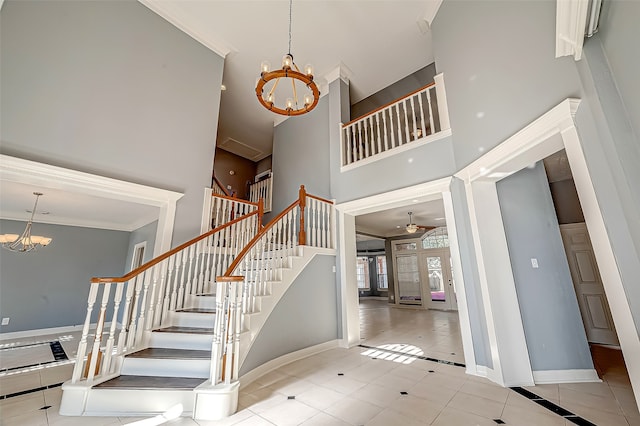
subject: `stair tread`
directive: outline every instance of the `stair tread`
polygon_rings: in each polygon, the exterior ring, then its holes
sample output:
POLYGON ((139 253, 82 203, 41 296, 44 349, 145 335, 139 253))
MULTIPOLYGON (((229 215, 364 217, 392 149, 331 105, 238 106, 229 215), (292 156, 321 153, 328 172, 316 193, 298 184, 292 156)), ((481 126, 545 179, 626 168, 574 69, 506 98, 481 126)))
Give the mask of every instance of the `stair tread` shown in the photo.
POLYGON ((165 359, 211 359, 211 351, 201 350, 184 349, 162 348, 148 348, 126 355, 130 358, 142 358, 165 359))
POLYGON ((179 389, 191 390, 208 380, 204 378, 166 377, 149 376, 121 375, 120 376, 95 386, 95 388, 120 389, 170 389, 174 390, 179 389))
POLYGON ((163 332, 174 333, 195 334, 214 334, 214 328, 191 327, 179 326, 172 326, 170 327, 161 328, 153 330, 153 332, 163 332))
POLYGON ((175 312, 197 313, 200 313, 213 314, 217 311, 215 309, 203 308, 185 308, 184 309, 176 310, 175 312))

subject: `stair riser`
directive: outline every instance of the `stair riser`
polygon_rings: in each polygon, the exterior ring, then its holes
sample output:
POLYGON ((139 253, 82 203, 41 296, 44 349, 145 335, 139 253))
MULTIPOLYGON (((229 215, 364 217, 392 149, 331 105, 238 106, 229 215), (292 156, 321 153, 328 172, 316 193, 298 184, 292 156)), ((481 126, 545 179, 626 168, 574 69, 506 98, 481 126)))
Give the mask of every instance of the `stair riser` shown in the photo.
POLYGON ((195 308, 215 309, 216 301, 215 296, 189 296, 187 306, 195 308))
POLYGON ((186 360, 171 359, 137 358, 125 357, 121 374, 124 375, 150 376, 173 377, 208 378, 210 371, 210 359, 184 359, 186 360))
POLYGON ((192 313, 190 312, 171 312, 171 324, 174 326, 190 327, 213 328, 215 323, 215 314, 192 313))
POLYGON ((187 349, 194 350, 211 350, 213 338, 213 336, 204 334, 201 335, 197 334, 163 332, 152 332, 149 346, 157 348, 187 349))
POLYGON ((195 397, 193 390, 148 390, 126 389, 93 389, 88 395, 84 415, 91 416, 109 416, 130 415, 151 416, 163 413, 177 404, 182 404, 183 408, 183 416, 193 412, 195 397))

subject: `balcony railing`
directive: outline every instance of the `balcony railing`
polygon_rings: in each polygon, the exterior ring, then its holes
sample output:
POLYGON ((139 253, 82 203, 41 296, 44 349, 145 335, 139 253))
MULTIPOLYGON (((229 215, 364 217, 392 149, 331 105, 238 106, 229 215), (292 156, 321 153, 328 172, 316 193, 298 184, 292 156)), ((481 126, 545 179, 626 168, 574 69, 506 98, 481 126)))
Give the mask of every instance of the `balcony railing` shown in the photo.
POLYGON ((428 142, 446 134, 450 130, 442 73, 434 78, 435 82, 375 110, 342 126, 341 139, 341 154, 343 171, 374 160, 383 158, 396 152, 428 142))
POLYGON ((255 203, 262 199, 264 204, 264 212, 267 213, 272 210, 272 196, 273 178, 271 174, 267 175, 269 176, 250 185, 249 192, 249 201, 255 203))

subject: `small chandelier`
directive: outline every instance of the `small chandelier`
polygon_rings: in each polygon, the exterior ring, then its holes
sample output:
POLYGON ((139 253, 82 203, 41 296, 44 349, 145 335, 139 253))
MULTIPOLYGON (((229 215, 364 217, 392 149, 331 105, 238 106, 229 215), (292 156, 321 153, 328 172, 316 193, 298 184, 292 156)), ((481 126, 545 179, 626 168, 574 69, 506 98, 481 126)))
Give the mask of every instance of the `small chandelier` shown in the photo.
POLYGON ((289 21, 289 52, 283 57, 281 69, 271 71, 269 62, 264 60, 261 64, 261 75, 257 82, 255 91, 259 102, 266 108, 275 113, 287 116, 302 115, 314 109, 319 101, 320 93, 316 84, 313 80, 313 67, 306 64, 302 73, 296 64, 291 53, 291 44, 292 0, 290 0, 289 21), (278 97, 283 94, 287 101, 278 105, 276 99, 276 90, 283 78, 283 86, 291 85, 290 93, 285 87, 278 92, 278 97), (298 95, 299 90, 305 91, 301 104, 298 95), (273 83, 265 94, 265 87, 269 82, 273 83))
POLYGON ((410 219, 410 223, 406 225, 406 228, 405 228, 408 233, 416 233, 417 229, 418 231, 418 226, 412 222, 412 212, 408 212, 409 217, 410 219))
POLYGON ((46 246, 50 244, 52 240, 52 238, 40 236, 36 236, 31 234, 33 218, 35 214, 39 197, 44 194, 37 192, 32 193, 36 195, 36 199, 33 210, 31 212, 31 216, 22 235, 12 234, 6 234, 0 235, 0 242, 4 248, 14 252, 30 252, 41 246, 46 246))

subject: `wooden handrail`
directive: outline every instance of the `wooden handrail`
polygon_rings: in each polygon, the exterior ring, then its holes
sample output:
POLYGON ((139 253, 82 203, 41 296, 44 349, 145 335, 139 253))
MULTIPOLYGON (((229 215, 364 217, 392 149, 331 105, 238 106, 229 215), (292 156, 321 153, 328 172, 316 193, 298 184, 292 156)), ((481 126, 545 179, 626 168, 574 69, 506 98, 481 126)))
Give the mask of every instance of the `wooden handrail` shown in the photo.
POLYGON ((320 197, 308 194, 307 193, 307 197, 315 199, 320 201, 325 202, 329 204, 334 204, 334 202, 330 200, 325 199, 320 197))
POLYGON ((202 240, 215 233, 238 222, 248 218, 254 215, 258 215, 258 211, 255 211, 237 218, 227 223, 209 231, 163 254, 142 265, 134 270, 121 277, 95 277, 91 279, 91 283, 104 283, 123 282, 127 281, 180 251, 201 240, 202 240))
POLYGON ((212 193, 212 196, 221 198, 237 202, 241 202, 241 203, 253 205, 257 207, 258 203, 251 202, 247 200, 241 199, 233 196, 227 195, 223 195, 212 193))
POLYGON ((219 181, 215 175, 213 175, 213 179, 218 186, 224 193, 225 195, 230 196, 232 195, 227 191, 227 190, 223 184, 219 181))
POLYGON ((352 120, 347 123, 342 125, 342 129, 352 124, 378 112, 381 110, 386 108, 398 102, 415 94, 432 86, 435 86, 435 82, 432 82, 416 90, 383 105, 357 118, 352 120))
POLYGON ((223 275, 224 276, 230 276, 241 261, 246 255, 255 245, 260 239, 263 236, 268 232, 271 227, 281 219, 290 211, 300 204, 300 200, 296 200, 291 204, 277 216, 273 219, 258 232, 254 237, 240 252, 235 258, 223 275))

